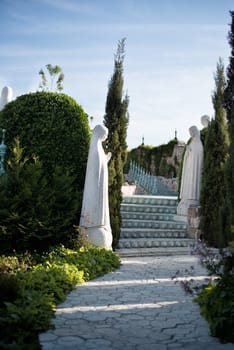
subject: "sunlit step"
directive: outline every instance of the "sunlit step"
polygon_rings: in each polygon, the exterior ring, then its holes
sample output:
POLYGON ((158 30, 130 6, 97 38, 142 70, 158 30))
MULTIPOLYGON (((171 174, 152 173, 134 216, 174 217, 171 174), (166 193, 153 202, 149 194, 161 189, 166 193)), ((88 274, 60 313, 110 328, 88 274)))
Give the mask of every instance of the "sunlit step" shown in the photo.
POLYGON ((134 220, 161 221, 173 221, 174 219, 174 214, 160 213, 154 213, 136 212, 128 212, 122 211, 121 214, 122 219, 125 220, 134 220))
POLYGON ((146 238, 144 239, 151 238, 186 238, 187 236, 187 232, 185 229, 184 231, 180 230, 162 230, 148 229, 142 230, 144 229, 138 229, 126 228, 121 230, 121 238, 146 238))
POLYGON ((159 213, 172 214, 176 214, 176 206, 172 206, 163 205, 165 206, 159 205, 140 204, 122 203, 121 207, 121 211, 122 213, 129 212, 136 213, 134 212, 141 213, 159 213))
POLYGON ((190 254, 190 248, 189 246, 187 247, 170 247, 142 248, 128 248, 116 249, 116 253, 122 258, 131 257, 142 257, 151 256, 149 257, 156 256, 163 256, 186 255, 190 254))
POLYGON ((149 239, 140 238, 136 239, 120 239, 118 248, 120 249, 127 248, 156 248, 165 247, 163 248, 170 247, 188 247, 193 243, 193 239, 163 239, 165 238, 149 239))
POLYGON ((158 221, 130 220, 122 220, 122 228, 143 228, 162 229, 170 229, 185 230, 186 228, 187 227, 185 223, 181 222, 165 221, 158 221))
POLYGON ((149 205, 168 206, 174 206, 174 208, 177 204, 177 197, 169 196, 152 196, 138 195, 134 195, 132 196, 124 196, 123 199, 122 203, 124 204, 128 203, 129 204, 136 204, 149 205))

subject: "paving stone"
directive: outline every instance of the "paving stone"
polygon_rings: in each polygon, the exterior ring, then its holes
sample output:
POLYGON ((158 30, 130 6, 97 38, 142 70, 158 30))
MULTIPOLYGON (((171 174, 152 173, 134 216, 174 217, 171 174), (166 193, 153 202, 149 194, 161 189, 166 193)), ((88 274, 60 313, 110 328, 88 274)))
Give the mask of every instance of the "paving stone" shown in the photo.
MULTIPOLYGON (((40 342, 43 350, 156 350, 184 349, 189 350, 234 350, 233 344, 220 344, 217 339, 210 336, 209 327, 206 321, 200 314, 198 305, 193 302, 192 297, 186 296, 180 285, 171 281, 171 276, 179 269, 187 268, 193 264, 198 266, 196 257, 186 256, 171 256, 126 258, 122 259, 122 266, 116 271, 77 287, 73 291, 68 297, 66 301, 57 308, 56 317, 53 321, 56 328, 40 335, 40 342)), ((205 271, 199 267, 197 274, 204 275, 205 271)))
POLYGON ((53 333, 52 334, 49 332, 41 334, 40 335, 40 341, 43 342, 54 342, 52 341, 57 340, 57 335, 53 333))
POLYGON ((85 344, 85 340, 77 336, 60 336, 62 337, 58 337, 57 343, 61 346, 62 345, 65 347, 63 348, 69 349, 69 347, 74 346, 80 346, 85 344))

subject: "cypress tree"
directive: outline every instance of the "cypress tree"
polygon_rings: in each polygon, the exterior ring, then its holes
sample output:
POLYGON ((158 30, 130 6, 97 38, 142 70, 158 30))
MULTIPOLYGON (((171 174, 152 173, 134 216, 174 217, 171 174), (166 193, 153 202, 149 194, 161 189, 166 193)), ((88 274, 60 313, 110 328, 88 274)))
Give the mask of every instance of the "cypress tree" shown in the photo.
POLYGON ((109 165, 109 196, 110 216, 113 238, 113 248, 116 248, 119 240, 121 227, 121 220, 120 207, 122 199, 121 189, 123 181, 123 168, 127 155, 127 145, 126 141, 127 133, 127 128, 129 119, 128 110, 129 98, 127 94, 123 95, 123 86, 124 82, 123 75, 123 66, 125 50, 125 39, 123 39, 118 42, 117 52, 115 56, 114 67, 114 71, 109 83, 105 109, 104 124, 108 129, 109 131, 108 137, 105 145, 106 147, 106 151, 113 153, 109 165))
POLYGON ((234 11, 230 11, 230 13, 232 20, 230 27, 231 27, 228 35, 228 39, 231 49, 231 54, 229 58, 229 65, 227 69, 227 86, 225 90, 225 108, 227 112, 228 127, 229 131, 230 142, 229 153, 229 157, 227 163, 226 171, 227 187, 227 195, 228 211, 230 218, 229 227, 225 229, 229 236, 229 240, 234 240, 234 11))
POLYGON ((224 244, 224 239, 220 231, 220 221, 219 223, 220 212, 224 205, 225 201, 225 186, 224 171, 228 153, 228 137, 226 117, 226 112, 223 105, 224 103, 225 78, 224 73, 224 67, 221 58, 217 64, 217 70, 214 77, 215 83, 215 88, 212 96, 212 100, 215 113, 214 119, 210 123, 206 135, 204 151, 205 154, 204 161, 201 196, 201 227, 205 240, 212 246, 222 246, 224 244))

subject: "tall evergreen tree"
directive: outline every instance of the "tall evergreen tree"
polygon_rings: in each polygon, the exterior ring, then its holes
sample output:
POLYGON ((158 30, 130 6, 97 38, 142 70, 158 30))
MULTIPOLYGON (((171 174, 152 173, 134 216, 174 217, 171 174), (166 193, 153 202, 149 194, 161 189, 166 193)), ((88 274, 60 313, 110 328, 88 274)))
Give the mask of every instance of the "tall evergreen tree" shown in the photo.
POLYGON ((225 202, 225 186, 224 171, 228 153, 228 135, 226 117, 226 112, 223 105, 224 103, 225 78, 224 73, 224 67, 221 58, 217 64, 217 70, 214 77, 215 83, 215 88, 212 97, 212 99, 215 115, 208 128, 205 143, 205 154, 203 171, 201 197, 201 212, 202 216, 201 221, 201 228, 206 241, 213 246, 221 246, 226 243, 225 240, 220 231, 219 216, 220 218, 220 211, 225 202))
POLYGON ((229 58, 229 65, 227 71, 227 86, 225 90, 225 108, 227 112, 228 125, 229 129, 230 144, 229 151, 229 156, 226 169, 227 187, 227 200, 230 216, 229 235, 230 233, 229 239, 232 240, 234 239, 234 11, 230 11, 230 13, 232 20, 230 27, 231 27, 228 35, 228 39, 231 49, 231 54, 229 58))
POLYGON ((120 237, 121 221, 120 207, 122 199, 121 189, 123 181, 123 168, 127 155, 127 145, 126 140, 128 123, 129 119, 128 110, 129 98, 127 94, 123 95, 123 86, 124 82, 123 75, 123 65, 125 53, 125 39, 123 39, 118 42, 117 52, 115 56, 114 67, 114 71, 109 83, 105 109, 104 124, 109 129, 109 134, 106 143, 106 151, 113 153, 109 165, 109 192, 110 216, 113 238, 113 248, 116 248, 120 237))

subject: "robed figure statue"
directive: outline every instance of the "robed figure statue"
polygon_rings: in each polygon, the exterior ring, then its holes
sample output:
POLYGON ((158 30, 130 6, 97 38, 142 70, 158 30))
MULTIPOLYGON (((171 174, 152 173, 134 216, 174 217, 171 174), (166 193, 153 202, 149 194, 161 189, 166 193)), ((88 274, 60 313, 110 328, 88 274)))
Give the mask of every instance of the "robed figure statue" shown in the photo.
POLYGON ((86 233, 89 241, 93 244, 100 247, 111 249, 112 241, 112 235, 110 223, 109 208, 108 183, 108 162, 111 157, 111 153, 105 154, 102 146, 102 142, 105 141, 108 135, 108 130, 105 126, 97 125, 93 130, 89 151, 86 172, 85 184, 84 189, 80 223, 81 230, 86 233))
POLYGON ((187 216, 189 206, 199 206, 200 193, 201 187, 201 179, 203 162, 204 154, 203 147, 202 143, 200 139, 200 132, 196 126, 189 127, 189 132, 191 136, 191 140, 187 146, 183 161, 182 176, 181 181, 180 196, 179 194, 180 201, 177 210, 177 214, 180 215, 187 216))

